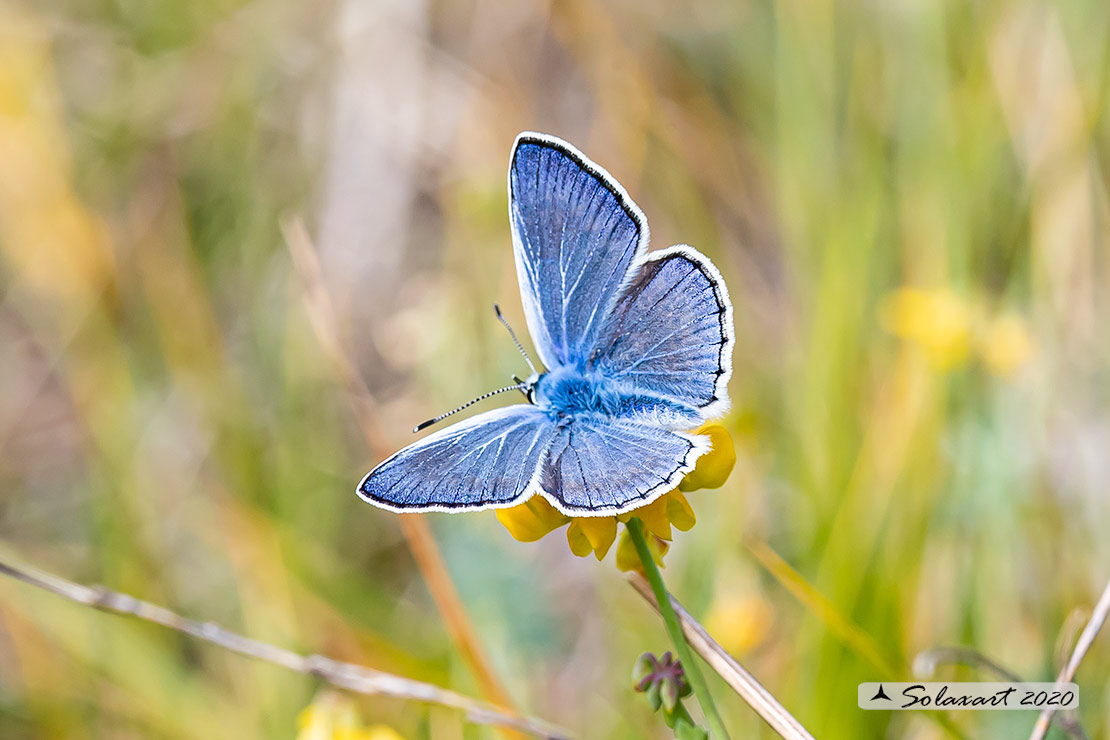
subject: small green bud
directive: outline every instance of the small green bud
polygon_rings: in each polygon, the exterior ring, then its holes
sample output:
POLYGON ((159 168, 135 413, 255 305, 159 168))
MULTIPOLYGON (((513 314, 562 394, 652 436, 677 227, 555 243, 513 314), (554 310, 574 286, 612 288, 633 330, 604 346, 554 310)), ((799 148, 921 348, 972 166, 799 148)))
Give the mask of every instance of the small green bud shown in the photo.
POLYGON ((666 712, 670 713, 674 711, 679 698, 679 689, 676 681, 673 677, 669 677, 659 682, 660 688, 660 694, 663 706, 666 712))
POLYGON ((643 653, 637 660, 634 665, 632 672, 632 678, 633 684, 636 690, 642 692, 646 690, 647 686, 645 679, 649 679, 653 674, 655 670, 655 661, 654 656, 650 653, 643 653))
POLYGON ((653 711, 657 711, 660 707, 662 702, 661 693, 661 682, 653 682, 647 687, 646 696, 653 711))

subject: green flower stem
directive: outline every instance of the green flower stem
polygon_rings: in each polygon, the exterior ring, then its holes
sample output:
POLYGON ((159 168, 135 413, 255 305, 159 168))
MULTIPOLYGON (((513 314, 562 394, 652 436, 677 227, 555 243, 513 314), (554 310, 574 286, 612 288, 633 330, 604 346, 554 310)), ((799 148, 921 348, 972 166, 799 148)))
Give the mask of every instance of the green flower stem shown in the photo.
POLYGON ((626 525, 644 568, 645 575, 652 588, 666 627, 684 669, 685 675, 703 711, 712 736, 722 740, 728 740, 729 736, 715 706, 706 684, 683 633, 680 622, 671 604, 669 596, 645 538, 643 524, 639 518, 632 517, 626 525))

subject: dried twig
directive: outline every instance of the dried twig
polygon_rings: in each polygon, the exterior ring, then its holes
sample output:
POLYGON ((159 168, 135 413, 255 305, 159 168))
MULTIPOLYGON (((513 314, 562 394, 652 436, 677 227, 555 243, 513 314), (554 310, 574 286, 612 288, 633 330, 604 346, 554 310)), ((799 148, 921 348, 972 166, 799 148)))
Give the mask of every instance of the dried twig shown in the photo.
MULTIPOLYGON (((913 672, 916 677, 924 679, 933 677, 939 664, 952 663, 983 668, 1010 682, 1020 683, 1025 680, 1016 673, 975 649, 966 647, 939 647, 923 651, 916 656, 913 662, 913 672)), ((1067 710, 1064 716, 1057 720, 1057 724, 1070 736, 1078 740, 1086 740, 1087 736, 1075 710, 1067 710)))
POLYGON ((268 662, 354 692, 430 703, 461 710, 470 722, 506 727, 546 738, 568 738, 567 732, 537 719, 519 716, 492 705, 434 685, 354 664, 342 662, 319 655, 305 655, 237 634, 211 622, 201 622, 183 617, 168 609, 103 587, 88 587, 27 566, 16 566, 0 560, 0 573, 83 605, 108 612, 152 622, 245 656, 268 662))
MULTIPOLYGON (((1110 583, 1108 583, 1101 595, 1086 626, 1079 637, 1068 661, 1058 676, 1056 683, 1058 688, 1065 683, 1071 682, 1075 675, 1081 662, 1090 648, 1099 631, 1110 615, 1110 583)), ((1030 736, 1030 740, 1043 740, 1052 722, 1055 708, 1046 708, 1039 716, 1030 736)))
MULTIPOLYGON (((812 736, 789 711, 709 635, 702 625, 671 595, 670 601, 681 622, 688 643, 768 725, 786 740, 814 740, 812 736)), ((628 575, 629 583, 658 612, 658 605, 650 585, 642 575, 634 572, 628 575)))
POLYGON ((1020 683, 1023 679, 1011 670, 1003 666, 984 654, 972 648, 962 647, 936 647, 918 653, 913 662, 913 674, 920 678, 930 678, 934 676, 937 668, 940 664, 951 663, 980 667, 984 668, 1009 682, 1020 683))

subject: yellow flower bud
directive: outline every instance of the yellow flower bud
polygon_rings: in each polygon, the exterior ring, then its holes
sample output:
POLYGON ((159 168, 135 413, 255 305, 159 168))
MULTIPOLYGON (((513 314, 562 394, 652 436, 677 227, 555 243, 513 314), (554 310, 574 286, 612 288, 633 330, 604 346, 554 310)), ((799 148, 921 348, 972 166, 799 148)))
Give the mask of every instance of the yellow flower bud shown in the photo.
POLYGON ((586 557, 594 550, 588 538, 583 531, 573 520, 567 530, 567 536, 568 544, 573 554, 578 557, 586 557))
POLYGON ((501 524, 506 528, 515 539, 522 542, 535 542, 552 531, 569 522, 570 518, 561 513, 540 495, 535 495, 523 503, 513 507, 497 509, 496 515, 501 524))
POLYGON ((688 531, 696 524, 696 518, 693 509, 686 498, 678 489, 666 495, 666 516, 672 525, 681 531, 688 531))
POLYGON ((581 558, 593 552, 599 561, 604 558, 616 538, 617 522, 616 517, 582 517, 573 519, 567 533, 568 543, 573 553, 581 558))
POLYGON ((667 494, 647 505, 633 511, 633 515, 641 519, 647 532, 667 541, 672 540, 672 533, 669 521, 667 517, 667 494))
MULTIPOLYGON (((619 570, 627 572, 643 570, 636 547, 627 531, 623 530, 616 551, 616 565, 619 570)), ((666 542, 648 533, 645 538, 653 558, 659 567, 664 567, 663 557, 670 547, 666 542)))
POLYGON ((695 469, 679 483, 679 490, 688 492, 708 488, 718 488, 723 485, 731 473, 736 461, 736 453, 730 433, 723 426, 716 424, 708 424, 699 429, 696 434, 709 437, 712 446, 710 450, 697 459, 695 469))

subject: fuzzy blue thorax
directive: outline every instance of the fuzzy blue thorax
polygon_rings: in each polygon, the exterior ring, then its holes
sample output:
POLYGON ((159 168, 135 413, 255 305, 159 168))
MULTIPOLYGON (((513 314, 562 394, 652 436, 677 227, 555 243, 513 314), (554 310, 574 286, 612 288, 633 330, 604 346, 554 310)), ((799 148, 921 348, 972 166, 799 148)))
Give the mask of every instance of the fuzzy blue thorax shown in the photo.
POLYGON ((675 428, 687 428, 700 422, 699 410, 673 399, 634 391, 622 382, 598 373, 571 367, 561 367, 539 376, 534 382, 532 400, 540 408, 546 411, 553 420, 561 421, 580 416, 643 420, 647 417, 664 426, 675 428))

